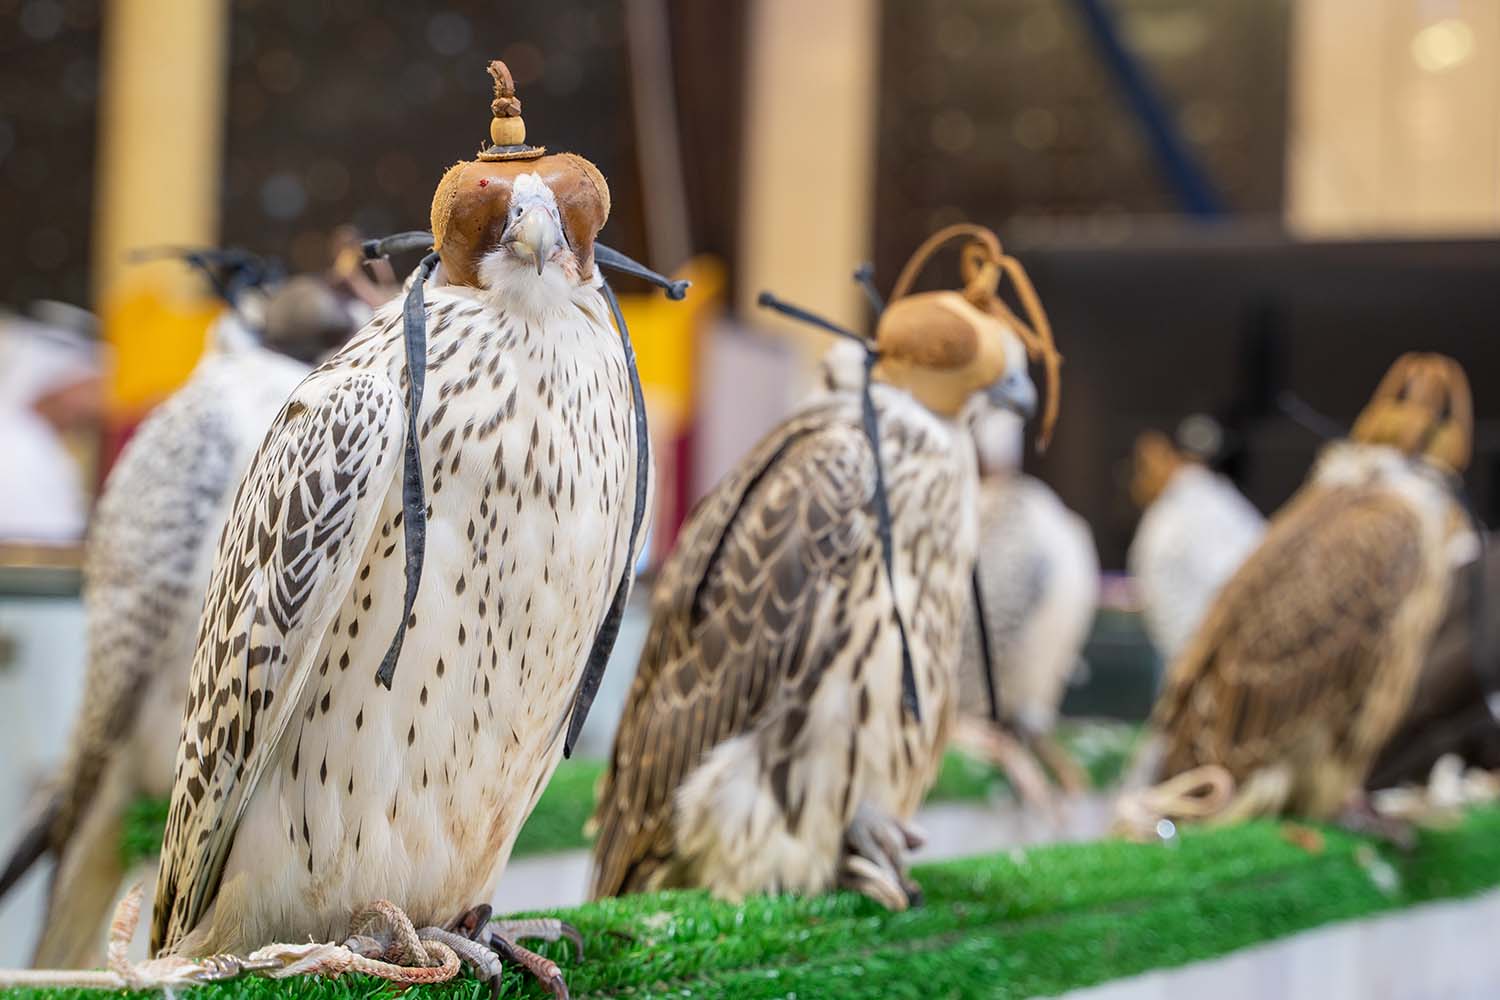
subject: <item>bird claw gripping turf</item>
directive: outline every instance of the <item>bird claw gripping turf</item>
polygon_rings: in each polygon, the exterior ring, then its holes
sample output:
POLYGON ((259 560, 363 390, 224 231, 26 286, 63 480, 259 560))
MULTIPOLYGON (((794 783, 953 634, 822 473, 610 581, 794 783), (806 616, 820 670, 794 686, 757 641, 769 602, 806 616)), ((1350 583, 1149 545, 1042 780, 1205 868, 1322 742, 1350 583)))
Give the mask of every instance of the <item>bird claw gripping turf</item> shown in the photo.
POLYGON ((845 834, 844 855, 840 863, 839 886, 864 894, 889 910, 898 912, 922 903, 921 887, 907 875, 907 853, 922 846, 926 839, 921 831, 881 812, 868 804, 861 804, 845 834))
POLYGON ((581 933, 570 924, 555 918, 529 918, 510 920, 490 920, 491 908, 487 905, 479 905, 462 914, 445 929, 430 928, 442 936, 437 939, 447 942, 474 970, 477 976, 488 983, 494 996, 499 996, 503 964, 509 962, 520 966, 538 980, 540 984, 559 1000, 568 1000, 569 994, 561 969, 549 959, 522 946, 518 942, 524 939, 554 942, 566 937, 572 944, 575 962, 583 959, 583 941, 581 933))

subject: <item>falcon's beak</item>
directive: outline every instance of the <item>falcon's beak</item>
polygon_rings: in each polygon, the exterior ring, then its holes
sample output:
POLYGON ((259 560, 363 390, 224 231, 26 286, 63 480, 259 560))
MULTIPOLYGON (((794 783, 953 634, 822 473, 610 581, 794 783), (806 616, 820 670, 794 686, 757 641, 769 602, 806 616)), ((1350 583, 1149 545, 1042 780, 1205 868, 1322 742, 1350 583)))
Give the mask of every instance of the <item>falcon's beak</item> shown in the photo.
POLYGON ((549 256, 560 240, 560 229, 550 213, 545 207, 537 206, 526 209, 502 234, 501 242, 520 258, 534 263, 537 275, 542 274, 549 256))
POLYGON ((1000 380, 990 385, 986 390, 986 396, 992 404, 1013 411, 1028 421, 1036 412, 1038 401, 1038 394, 1035 386, 1025 369, 1018 368, 1011 371, 1000 380))

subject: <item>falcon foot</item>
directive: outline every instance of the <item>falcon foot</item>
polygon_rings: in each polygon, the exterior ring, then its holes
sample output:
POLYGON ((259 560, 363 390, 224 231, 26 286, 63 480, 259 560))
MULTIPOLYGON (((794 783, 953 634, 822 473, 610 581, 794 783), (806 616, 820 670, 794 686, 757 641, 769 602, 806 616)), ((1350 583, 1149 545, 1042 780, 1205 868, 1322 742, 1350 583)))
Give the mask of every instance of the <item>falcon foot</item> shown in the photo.
POLYGON ((1417 844, 1416 825, 1408 819, 1385 815, 1377 812, 1368 799, 1361 795, 1347 804, 1334 819, 1337 825, 1357 834, 1381 840, 1405 852, 1413 851, 1417 844))
POLYGON ((423 937, 403 910, 388 900, 377 900, 353 912, 349 935, 343 943, 345 947, 363 957, 402 966, 425 967, 433 964, 428 959, 427 949, 422 945, 423 937))
POLYGON ((907 852, 921 847, 926 840, 920 831, 880 812, 868 804, 861 804, 845 833, 843 856, 838 877, 839 886, 867 896, 886 908, 898 912, 922 903, 921 887, 907 875, 907 852))
POLYGON ((953 743, 974 758, 987 762, 1001 770, 1020 799, 1032 813, 1043 816, 1055 826, 1059 823, 1058 805, 1046 773, 1034 748, 1026 745, 1008 730, 988 720, 962 718, 955 732, 953 743))
POLYGON ((1069 796, 1079 796, 1089 791, 1093 784, 1087 772, 1077 758, 1059 742, 1053 733, 1043 732, 1030 737, 1027 741, 1033 753, 1050 772, 1065 794, 1069 796))
POLYGON ((489 983, 494 997, 499 995, 503 965, 507 962, 521 966, 559 1000, 568 1000, 569 994, 561 969, 551 960, 520 945, 519 940, 540 940, 554 942, 566 937, 572 944, 576 962, 583 959, 583 941, 580 932, 570 924, 555 918, 536 918, 490 921, 491 909, 487 904, 470 909, 442 931, 439 940, 449 944, 480 978, 489 983))

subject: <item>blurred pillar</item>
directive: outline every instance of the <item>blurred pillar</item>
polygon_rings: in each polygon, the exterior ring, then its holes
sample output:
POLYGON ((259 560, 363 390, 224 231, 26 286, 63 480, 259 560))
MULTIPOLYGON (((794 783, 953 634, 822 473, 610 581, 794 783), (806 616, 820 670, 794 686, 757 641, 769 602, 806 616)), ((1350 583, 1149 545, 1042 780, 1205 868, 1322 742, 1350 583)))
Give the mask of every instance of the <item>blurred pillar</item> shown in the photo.
POLYGON ((205 328, 217 307, 204 296, 201 280, 174 261, 133 264, 125 259, 131 249, 169 244, 210 245, 217 244, 228 8, 225 0, 109 0, 104 10, 95 219, 94 300, 113 356, 107 396, 113 432, 130 425, 144 410, 183 381, 202 350, 205 328))
POLYGON ((737 306, 741 315, 763 325, 793 330, 808 363, 828 347, 828 336, 775 317, 755 305, 756 296, 765 288, 860 331, 868 327, 868 313, 851 272, 871 254, 874 177, 879 7, 877 0, 754 0, 749 17, 749 33, 737 306))
POLYGON ((1289 226, 1304 235, 1354 235, 1365 233, 1424 235, 1492 232, 1500 228, 1500 5, 1491 0, 1446 0, 1416 4, 1408 0, 1303 0, 1293 5, 1287 210, 1289 226))

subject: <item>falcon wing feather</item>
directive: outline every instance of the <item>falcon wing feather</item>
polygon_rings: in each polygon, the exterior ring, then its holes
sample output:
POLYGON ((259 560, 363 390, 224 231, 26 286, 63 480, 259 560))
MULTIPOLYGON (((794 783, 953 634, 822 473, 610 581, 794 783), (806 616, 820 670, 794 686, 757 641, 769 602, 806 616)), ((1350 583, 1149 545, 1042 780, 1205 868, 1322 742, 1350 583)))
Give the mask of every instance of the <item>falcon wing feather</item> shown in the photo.
POLYGON ((680 785, 714 746, 757 727, 783 707, 791 717, 807 700, 831 658, 849 642, 850 624, 830 609, 860 563, 878 568, 880 548, 873 509, 874 465, 863 431, 853 419, 830 421, 822 408, 783 423, 693 514, 653 596, 653 619, 601 791, 595 896, 639 888, 672 850, 674 797, 680 785))
POLYGON ((325 371, 305 379, 278 416, 242 482, 222 538, 200 629, 163 851, 152 932, 152 953, 173 947, 204 915, 216 894, 239 821, 297 706, 326 631, 349 591, 398 468, 404 428, 404 407, 398 390, 383 373, 325 371))
POLYGON ((1337 748, 1361 737, 1355 730, 1361 698, 1386 654, 1389 622, 1420 581, 1422 561, 1420 530, 1415 516, 1398 498, 1370 488, 1314 486, 1305 489, 1273 523, 1263 543, 1222 590, 1198 632, 1174 665, 1154 722, 1169 741, 1164 773, 1176 773, 1201 763, 1221 763, 1237 776, 1315 727, 1325 727, 1337 748))

